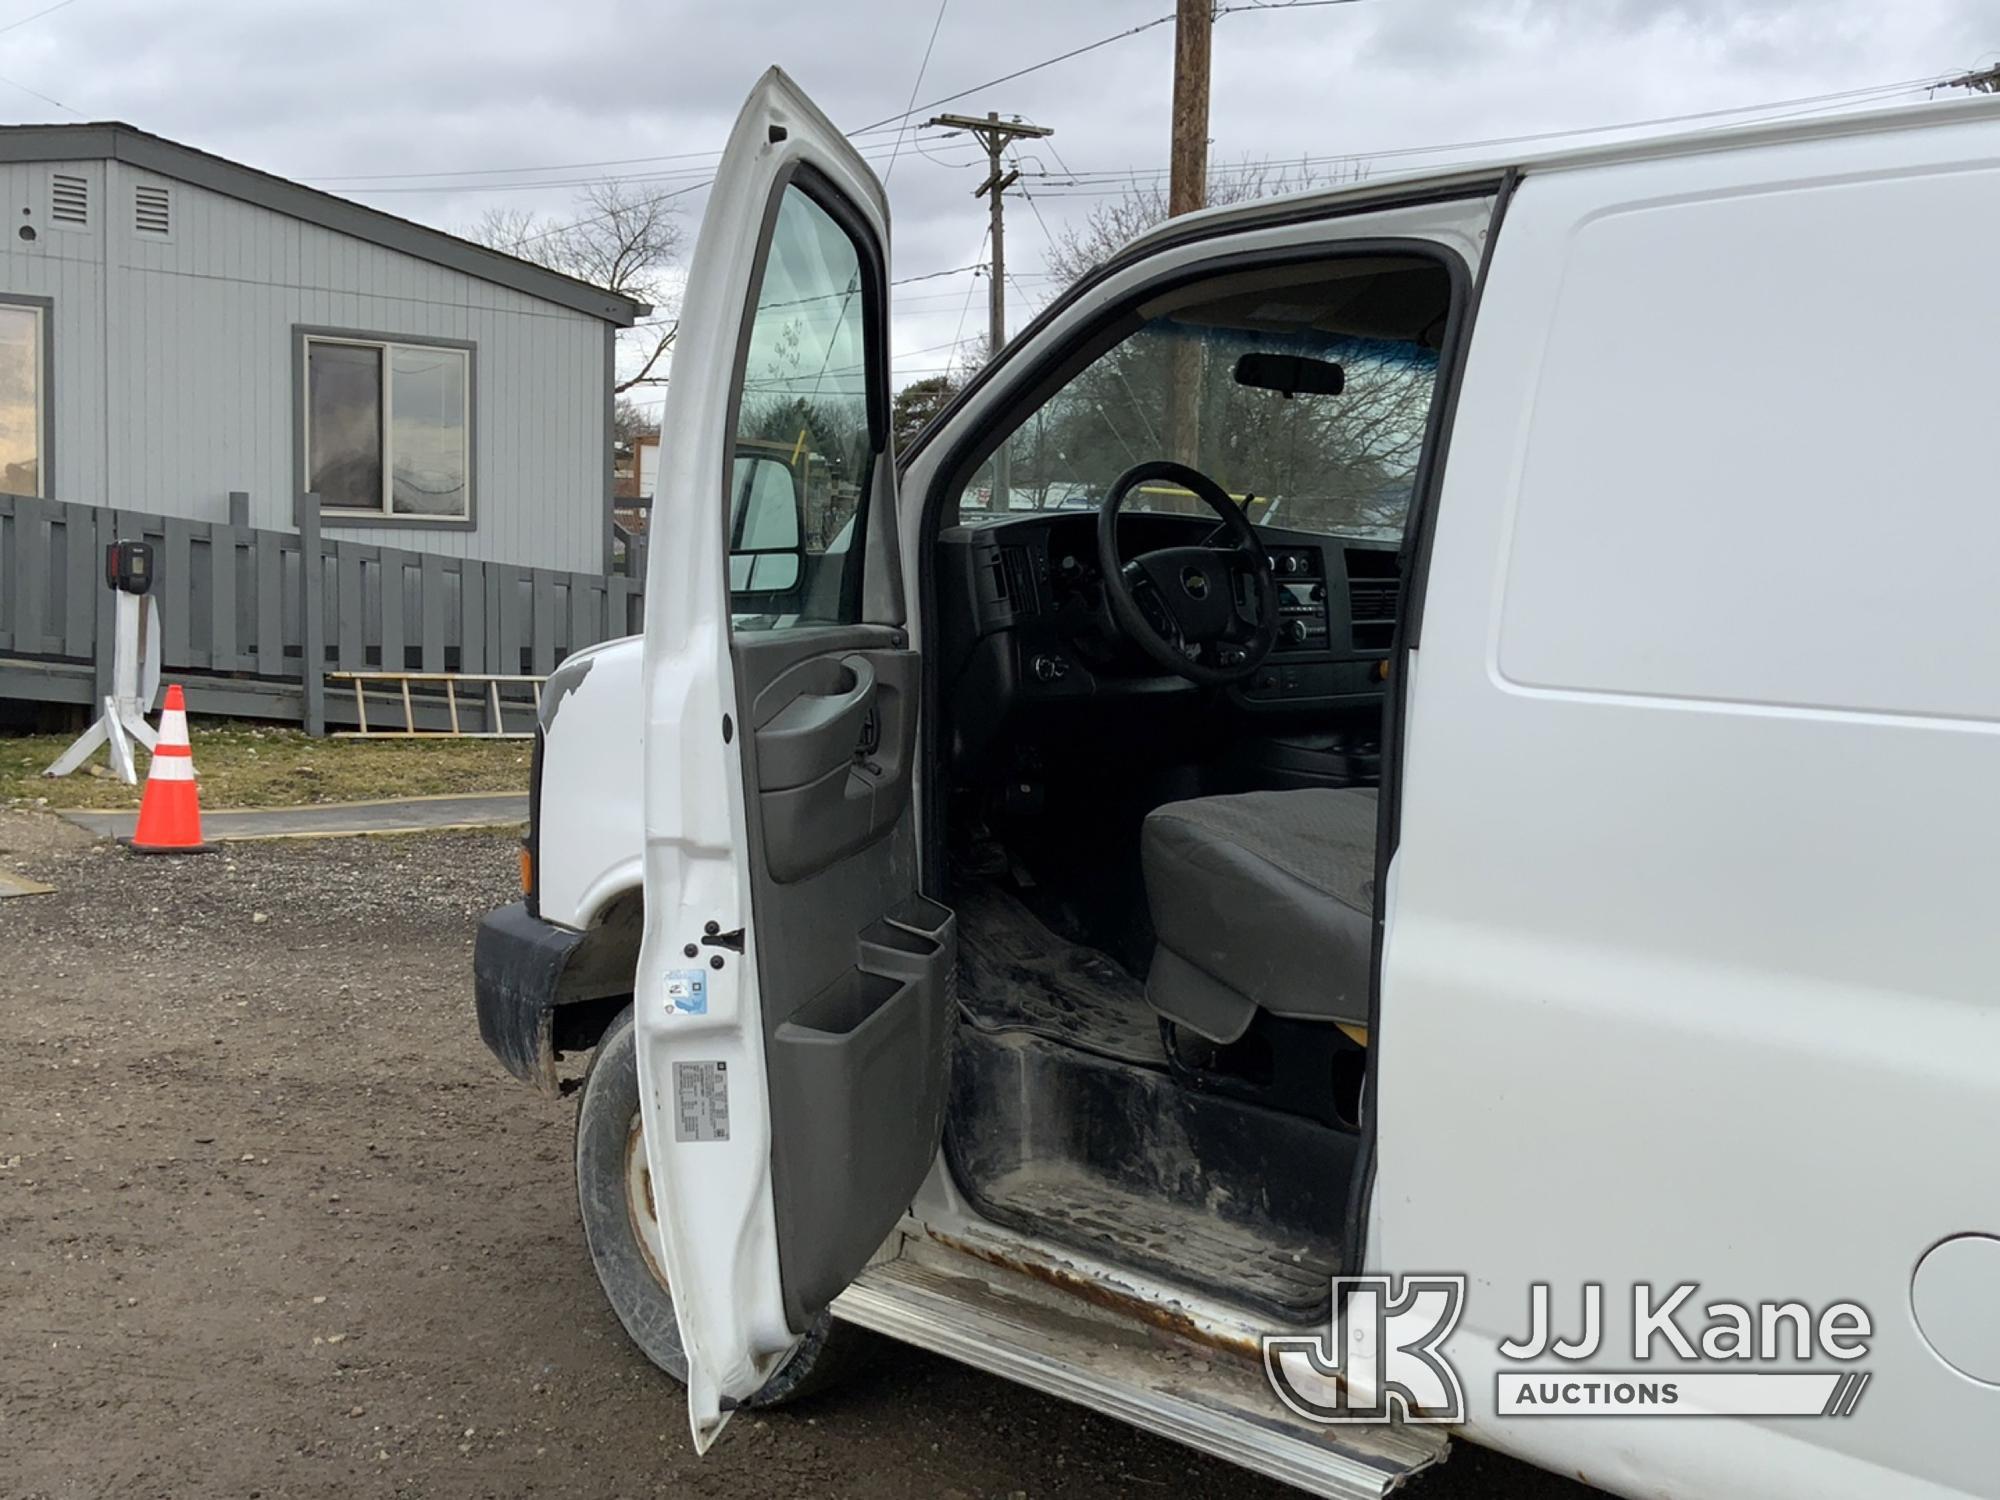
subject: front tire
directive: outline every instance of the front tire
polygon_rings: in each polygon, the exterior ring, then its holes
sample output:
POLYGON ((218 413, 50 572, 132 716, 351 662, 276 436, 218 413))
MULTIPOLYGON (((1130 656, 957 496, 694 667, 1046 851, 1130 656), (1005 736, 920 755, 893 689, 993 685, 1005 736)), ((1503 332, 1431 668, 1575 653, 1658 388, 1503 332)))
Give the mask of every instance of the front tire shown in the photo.
MULTIPOLYGON (((666 1275, 661 1233, 655 1208, 641 1122, 633 1010, 629 1006, 616 1017, 598 1043, 582 1085, 578 1110, 575 1162, 579 1209, 593 1264, 608 1301, 628 1335, 651 1362, 685 1386, 688 1368, 666 1275)), ((821 1312, 796 1352, 746 1404, 764 1408, 799 1399, 836 1382, 866 1348, 866 1334, 821 1312)))

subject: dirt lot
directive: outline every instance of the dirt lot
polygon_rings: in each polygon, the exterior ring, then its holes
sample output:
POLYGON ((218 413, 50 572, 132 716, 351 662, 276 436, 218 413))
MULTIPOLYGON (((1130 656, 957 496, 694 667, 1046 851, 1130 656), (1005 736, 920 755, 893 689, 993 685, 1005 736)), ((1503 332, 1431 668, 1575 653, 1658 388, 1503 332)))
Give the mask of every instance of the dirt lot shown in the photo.
MULTIPOLYGON (((692 1455, 677 1389, 633 1352, 601 1301, 581 1244, 570 1187, 571 1107, 514 1084, 479 1047, 468 1007, 469 947, 478 913, 509 895, 514 843, 500 834, 240 846, 200 861, 136 860, 40 816, 0 812, 0 862, 57 884, 58 894, 0 901, 0 1430, 0 1494, 11 1497, 200 1496, 1084 1496, 1279 1497, 1287 1492, 1096 1416, 927 1356, 892 1350, 873 1377, 804 1407, 740 1420, 706 1460, 692 1455)), ((1588 1492, 1465 1448, 1416 1497, 1585 1496, 1588 1492)))

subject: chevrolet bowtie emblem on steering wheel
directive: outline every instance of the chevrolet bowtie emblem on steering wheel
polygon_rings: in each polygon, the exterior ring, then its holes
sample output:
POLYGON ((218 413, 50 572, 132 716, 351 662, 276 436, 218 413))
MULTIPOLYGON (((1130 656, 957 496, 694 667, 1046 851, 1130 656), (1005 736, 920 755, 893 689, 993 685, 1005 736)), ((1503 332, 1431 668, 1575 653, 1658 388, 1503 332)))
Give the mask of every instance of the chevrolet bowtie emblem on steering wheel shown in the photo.
POLYGON ((1209 592, 1209 584, 1206 574, 1198 567, 1190 566, 1184 569, 1180 581, 1185 592, 1194 600, 1203 600, 1209 592))

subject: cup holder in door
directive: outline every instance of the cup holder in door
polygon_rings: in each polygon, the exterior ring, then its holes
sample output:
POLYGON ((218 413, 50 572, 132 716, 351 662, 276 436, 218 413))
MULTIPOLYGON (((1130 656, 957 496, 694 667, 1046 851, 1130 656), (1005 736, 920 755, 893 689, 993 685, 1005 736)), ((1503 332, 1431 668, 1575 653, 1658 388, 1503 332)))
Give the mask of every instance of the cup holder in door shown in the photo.
POLYGON ((935 902, 915 901, 900 906, 858 934, 854 964, 774 1030, 767 1053, 773 1099, 782 1098, 784 1124, 774 1140, 774 1170, 778 1176, 782 1266, 799 1306, 823 1306, 854 1277, 878 1247, 885 1218, 906 1206, 930 1168, 941 1137, 946 1083, 945 1053, 953 1011, 956 956, 955 915, 935 902))

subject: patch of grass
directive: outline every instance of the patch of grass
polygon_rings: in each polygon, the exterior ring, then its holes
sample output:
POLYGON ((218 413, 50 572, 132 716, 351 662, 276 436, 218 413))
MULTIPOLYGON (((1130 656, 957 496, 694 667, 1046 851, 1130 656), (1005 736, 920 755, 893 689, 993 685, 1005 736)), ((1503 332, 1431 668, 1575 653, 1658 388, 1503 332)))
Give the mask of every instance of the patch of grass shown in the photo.
MULTIPOLYGON (((190 733, 204 808, 305 805, 453 793, 525 791, 528 785, 531 741, 431 738, 366 740, 309 738, 297 730, 250 726, 237 721, 196 720, 190 733)), ((62 779, 45 779, 40 773, 69 745, 72 735, 0 736, 0 805, 70 808, 136 807, 142 787, 125 787, 112 776, 102 749, 86 767, 62 779)), ((147 757, 142 749, 138 754, 142 785, 147 757)))

